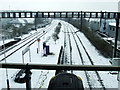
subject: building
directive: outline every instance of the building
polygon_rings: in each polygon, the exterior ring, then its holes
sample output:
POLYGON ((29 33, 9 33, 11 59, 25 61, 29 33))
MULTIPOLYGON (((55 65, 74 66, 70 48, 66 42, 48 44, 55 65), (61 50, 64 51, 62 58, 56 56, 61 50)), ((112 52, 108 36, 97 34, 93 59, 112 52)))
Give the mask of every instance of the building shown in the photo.
POLYGON ((0 39, 1 41, 4 37, 4 39, 8 39, 12 37, 13 36, 12 33, 13 30, 9 30, 3 29, 3 23, 1 17, 0 19, 0 39))
POLYGON ((0 40, 2 40, 2 22, 0 17, 0 40))
MULTIPOLYGON (((116 27, 116 23, 109 23, 109 25, 108 36, 111 36, 109 37, 115 38, 116 27)), ((120 26, 119 24, 118 35, 118 41, 120 41, 120 26)))
POLYGON ((99 25, 100 27, 99 22, 100 21, 90 21, 90 27, 92 31, 98 31, 99 29, 99 25))
POLYGON ((118 3, 118 12, 120 12, 120 0, 118 3))
POLYGON ((0 17, 0 31, 2 28, 2 22, 0 17))
POLYGON ((109 23, 110 21, 103 19, 102 19, 100 23, 100 32, 104 33, 104 34, 108 35, 109 25, 109 23))

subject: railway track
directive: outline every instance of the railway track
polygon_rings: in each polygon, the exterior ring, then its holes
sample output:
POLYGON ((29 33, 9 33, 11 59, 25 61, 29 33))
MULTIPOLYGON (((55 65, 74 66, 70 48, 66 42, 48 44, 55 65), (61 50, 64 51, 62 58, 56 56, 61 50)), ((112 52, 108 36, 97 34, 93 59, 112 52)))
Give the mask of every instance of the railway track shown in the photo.
POLYGON ((45 35, 48 32, 51 30, 51 28, 54 28, 56 26, 56 24, 52 25, 44 29, 44 30, 41 31, 41 32, 37 32, 32 35, 32 36, 29 36, 20 42, 12 46, 11 47, 4 50, 3 52, 0 53, 0 56, 2 56, 5 53, 9 51, 11 51, 8 55, 6 55, 7 56, 0 59, 0 62, 4 61, 5 60, 5 58, 7 58, 22 48, 28 45, 28 46, 31 46, 31 45, 36 42, 37 38, 40 38, 45 35), (45 32, 42 31, 47 30, 45 32), (12 49, 14 49, 13 51, 12 49), (11 50, 12 50, 12 51, 11 50))
MULTIPOLYGON (((90 61, 91 65, 95 65, 94 64, 90 56, 87 51, 80 38, 77 34, 76 35, 79 40, 79 41, 84 49, 86 54, 88 57, 90 61)), ((103 88, 103 90, 106 90, 101 78, 98 72, 99 71, 95 71, 96 74, 100 83, 103 88)))
POLYGON ((0 51, 0 55, 4 54, 4 52, 7 52, 12 49, 23 43, 31 38, 36 35, 37 35, 37 32, 33 33, 35 34, 30 35, 27 37, 26 37, 20 41, 18 42, 16 43, 18 44, 15 44, 5 49, 6 50, 2 49, 0 51))
MULTIPOLYGON (((84 51, 84 53, 86 56, 84 57, 87 57, 90 65, 94 65, 94 64, 90 56, 82 42, 80 38, 75 32, 75 31, 72 26, 68 25, 66 25, 64 24, 67 30, 66 34, 67 33, 68 34, 68 38, 64 40, 66 40, 70 42, 68 43, 67 43, 69 48, 71 49, 69 49, 70 53, 70 57, 71 59, 70 60, 72 65, 72 50, 71 52, 72 48, 71 41, 70 37, 73 37, 74 40, 78 51, 79 55, 82 65, 86 65, 85 61, 86 62, 84 59, 83 53, 81 53, 81 48, 82 47, 84 51), (80 48, 80 44, 81 46, 80 48)), ((91 76, 94 74, 96 77, 99 83, 100 87, 100 89, 105 90, 106 90, 106 89, 98 72, 96 71, 92 72, 86 71, 84 71, 88 85, 90 90, 94 89, 96 87, 93 87, 93 84, 91 80, 91 76)), ((67 46, 66 44, 65 48, 67 46)))
POLYGON ((72 65, 72 45, 70 40, 70 36, 68 32, 68 29, 66 28, 64 28, 65 32, 64 33, 64 57, 65 63, 63 64, 68 64, 72 65))
MULTIPOLYGON (((0 51, 0 55, 4 54, 4 52, 8 52, 10 50, 23 43, 33 37, 40 33, 40 32, 36 32, 32 34, 27 37, 23 38, 21 41, 17 42, 18 43, 5 48, 5 51, 4 48, 1 48, 0 51)), ((44 29, 48 28, 46 26, 45 28, 41 30, 41 32, 44 31, 44 29)))

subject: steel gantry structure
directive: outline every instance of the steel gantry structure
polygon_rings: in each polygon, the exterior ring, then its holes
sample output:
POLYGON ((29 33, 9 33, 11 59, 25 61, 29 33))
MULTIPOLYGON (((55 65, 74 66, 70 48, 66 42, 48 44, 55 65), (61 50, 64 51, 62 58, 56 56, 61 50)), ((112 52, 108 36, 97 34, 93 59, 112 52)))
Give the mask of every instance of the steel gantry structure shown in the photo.
MULTIPOLYGON (((81 25, 82 23, 82 18, 91 18, 108 19, 115 19, 116 21, 116 33, 114 49, 114 58, 116 58, 117 44, 118 34, 119 22, 120 16, 120 12, 101 12, 103 11, 98 12, 94 12, 80 11, 53 11, 55 12, 51 11, 45 11, 47 12, 39 11, 35 12, 29 11, 20 11, 16 12, 12 11, 11 12, 7 11, 5 12, 0 12, 0 18, 80 18, 81 20, 81 25)), ((29 75, 30 69, 37 69, 54 70, 80 70, 97 71, 120 71, 120 66, 108 66, 102 65, 104 66, 98 65, 93 66, 91 65, 92 66, 84 65, 79 66, 73 65, 46 65, 26 64, 28 65, 24 64, 20 64, 16 63, 17 64, 7 63, 1 63, 0 66, 1 66, 0 68, 7 68, 22 69, 26 69, 26 86, 27 90, 31 90, 29 86, 30 86, 30 73, 29 75)))
POLYGON ((117 18, 117 17, 119 13, 120 12, 92 12, 78 11, 79 12, 75 11, 77 12, 67 11, 61 11, 51 12, 53 11, 46 12, 48 11, 44 12, 40 11, 41 12, 37 11, 39 12, 30 12, 26 11, 28 12, 1 12, 1 17, 4 18, 82 18, 80 17, 85 18, 98 18, 109 19, 113 19, 117 18))
POLYGON ((103 11, 99 12, 95 12, 79 11, 53 11, 55 12, 51 11, 45 11, 47 12, 39 11, 35 12, 29 11, 23 11, 19 12, 21 11, 15 12, 10 11, 12 12, 7 11, 9 12, 0 12, 0 17, 3 18, 81 18, 81 30, 82 28, 82 18, 92 18, 107 19, 115 19, 116 21, 116 33, 114 49, 114 58, 116 57, 117 47, 118 32, 119 24, 120 12, 101 12, 103 11))

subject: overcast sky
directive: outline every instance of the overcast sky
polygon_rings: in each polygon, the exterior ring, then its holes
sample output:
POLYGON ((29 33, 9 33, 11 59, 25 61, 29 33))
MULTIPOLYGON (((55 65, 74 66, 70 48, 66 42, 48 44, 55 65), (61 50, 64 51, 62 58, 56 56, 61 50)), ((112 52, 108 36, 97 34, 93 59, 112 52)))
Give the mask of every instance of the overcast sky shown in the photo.
POLYGON ((120 0, 0 0, 0 10, 29 10, 34 11, 32 10, 37 11, 82 11, 80 10, 85 11, 102 11, 100 10, 105 11, 118 11, 118 1, 120 0))

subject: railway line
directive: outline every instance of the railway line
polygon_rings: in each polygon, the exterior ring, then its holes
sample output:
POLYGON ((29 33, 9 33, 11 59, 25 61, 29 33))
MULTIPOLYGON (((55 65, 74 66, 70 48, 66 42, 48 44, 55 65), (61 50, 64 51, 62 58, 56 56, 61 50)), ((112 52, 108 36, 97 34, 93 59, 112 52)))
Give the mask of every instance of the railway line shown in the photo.
MULTIPOLYGON (((85 65, 89 64, 90 65, 94 65, 94 64, 90 56, 82 42, 80 38, 77 34, 75 30, 74 30, 72 26, 64 24, 66 28, 64 29, 66 29, 64 34, 65 36, 65 38, 64 45, 65 43, 64 47, 66 51, 65 51, 64 52, 65 54, 67 50, 67 52, 71 52, 69 54, 70 56, 65 55, 67 56, 65 57, 70 59, 67 59, 67 62, 70 62, 70 65, 74 64, 73 63, 72 56, 72 52, 76 52, 71 50, 73 49, 71 48, 75 48, 73 46, 75 46, 77 48, 79 55, 81 61, 79 63, 83 65, 85 65), (71 40, 72 37, 75 43, 75 45, 72 44, 71 42, 72 38, 71 40), (81 47, 83 51, 84 49, 84 54, 82 53, 81 52, 81 47), (86 60, 85 57, 87 58, 87 61, 85 61, 86 60), (67 39, 66 37, 67 35, 67 39), (85 63, 87 62, 87 64, 85 63)), ((94 83, 99 83, 99 87, 97 87, 103 90, 107 90, 106 89, 103 82, 102 81, 101 76, 100 78, 99 72, 95 71, 92 72, 88 71, 84 71, 84 75, 86 76, 86 79, 90 90, 94 89, 95 88, 93 84, 93 81, 95 78, 96 82, 94 83), (95 77, 92 77, 93 74, 95 77)), ((75 73, 75 71, 70 71, 73 73, 75 73)))
MULTIPOLYGON (((74 36, 72 31, 70 30, 69 32, 68 29, 69 28, 64 28, 67 29, 67 32, 64 32, 68 34, 69 38, 69 42, 71 42, 70 37, 72 35, 73 35, 74 41, 76 45, 77 49, 79 53, 80 58, 83 59, 78 45, 76 40, 74 36), (71 34, 71 35, 70 36, 70 34, 71 34)), ((92 88, 90 84, 88 75, 87 71, 85 71, 85 75, 90 89, 92 88)), ((81 61, 84 66, 84 61, 82 59, 81 61)), ((64 27, 68 27, 68 25, 64 24, 66 26, 64 27)), ((66 39, 65 41, 67 41, 66 39)), ((71 48, 72 48, 72 47, 71 46, 71 48)))
POLYGON ((32 35, 28 35, 30 36, 24 38, 16 44, 13 45, 7 48, 4 49, 6 50, 2 49, 0 51, 0 55, 4 54, 4 52, 8 52, 10 50, 23 43, 31 38, 36 35, 37 35, 37 32, 33 33, 32 35))
POLYGON ((19 42, 12 46, 0 52, 0 55, 1 59, 0 57, 0 62, 4 61, 5 59, 6 58, 7 58, 22 48, 26 46, 31 46, 35 41, 36 43, 37 38, 40 38, 45 35, 45 34, 51 30, 51 28, 54 28, 56 24, 54 24, 50 26, 45 28, 46 29, 42 29, 42 30, 31 35, 25 38, 19 42), (4 53, 7 53, 6 57, 4 57, 4 53), (44 31, 46 32, 43 32, 44 31))
MULTIPOLYGON (((79 41, 84 49, 86 54, 88 57, 91 64, 91 65, 95 65, 94 64, 90 56, 85 47, 80 39, 80 38, 76 33, 76 35, 79 40, 79 41)), ((105 87, 99 74, 98 71, 95 71, 95 72, 100 83, 103 88, 103 90, 105 90, 105 87)))
MULTIPOLYGON (((66 39, 65 37, 64 41, 67 45, 66 46, 67 48, 65 52, 68 52, 68 59, 66 60, 67 62, 67 64, 72 65, 72 44, 70 40, 70 36, 68 28, 66 28, 66 26, 64 30, 66 31, 64 31, 66 39)), ((71 70, 71 73, 73 73, 73 70, 71 70)), ((63 25, 65 26, 65 24, 63 25)))
MULTIPOLYGON (((62 29, 63 33, 60 38, 61 38, 57 44, 62 44, 59 46, 63 45, 63 51, 60 53, 62 53, 60 59, 61 60, 59 64, 70 65, 94 65, 94 62, 86 47, 87 46, 84 46, 83 42, 80 36, 79 37, 79 32, 76 33, 77 29, 71 25, 63 21, 60 21, 62 25, 62 29), (63 36, 64 33, 64 38, 63 36)), ((92 90, 97 88, 102 90, 106 90, 106 86, 104 84, 102 80, 103 79, 100 73, 96 71, 81 71, 69 70, 65 72, 67 72, 73 74, 77 75, 75 76, 80 76, 82 80, 84 83, 84 88, 86 88, 92 90)), ((44 31, 38 32, 40 33, 34 36, 36 37, 32 37, 29 43, 26 42, 28 41, 25 41, 26 45, 25 44, 21 46, 21 48, 19 47, 17 51, 21 49, 22 47, 31 46, 31 49, 32 53, 36 52, 34 51, 36 50, 32 50, 35 46, 36 46, 34 42, 36 42, 37 38, 39 38, 45 35, 45 33, 47 38, 47 34, 46 33, 53 29, 57 24, 53 24, 53 25, 45 29, 42 29, 46 31, 44 34, 42 32, 44 31)), ((36 57, 33 62, 41 63, 42 64, 47 62, 51 63, 51 60, 54 58, 50 59, 49 55, 48 57, 40 57, 41 53, 40 55, 40 53, 36 55, 37 56, 40 58, 36 58, 40 60, 36 61, 38 60, 35 61, 36 57)), ((31 72, 36 76, 36 80, 37 80, 37 76, 39 78, 38 79, 43 76, 38 76, 39 75, 35 74, 37 72, 31 72)), ((41 88, 46 86, 41 84, 41 88)), ((32 57, 32 58, 35 57, 35 54, 33 54, 32 57)), ((43 42, 44 40, 46 38, 41 38, 41 40, 43 39, 43 42)), ((47 81, 49 80, 45 78, 46 82, 47 81)), ((35 87, 39 86, 40 85, 35 85, 35 87)), ((59 48, 53 48, 57 50, 59 48)), ((41 82, 39 79, 37 82, 41 82)), ((55 61, 53 62, 57 62, 56 60, 57 60, 56 58, 55 61)), ((9 56, 9 51, 7 52, 9 56)), ((51 31, 50 34, 52 35, 51 31)), ((31 80, 34 81, 35 83, 35 80, 31 80)), ((53 44, 52 42, 51 46, 53 44)), ((7 56, 5 57, 10 57, 8 56, 7 56)), ((49 74, 48 76, 50 77, 49 74)), ((32 79, 34 78, 33 76, 32 79)), ((14 51, 13 53, 15 53, 14 51)), ((62 72, 61 70, 60 72, 62 72)), ((12 53, 11 54, 12 56, 12 53)))
MULTIPOLYGON (((71 59, 70 57, 72 57, 71 52, 71 44, 69 40, 69 35, 66 33, 64 33, 64 64, 69 64, 71 59)), ((65 30, 64 28, 65 32, 69 31, 65 28, 65 30)))
MULTIPOLYGON (((89 54, 85 48, 85 47, 80 39, 80 38, 75 32, 75 34, 79 40, 79 41, 81 44, 89 60, 91 64, 91 65, 95 65, 94 64, 89 54)), ((100 81, 100 85, 101 85, 103 90, 106 90, 101 78, 98 72, 99 71, 95 71, 96 76, 97 76, 99 83, 100 81)), ((81 58, 82 62, 84 62, 83 58, 81 58)), ((75 30, 72 28, 71 26, 71 30, 75 30)), ((83 63, 82 63, 83 65, 85 64, 83 63)), ((89 76, 89 71, 88 74, 89 76)), ((73 33, 72 32, 72 34, 73 34, 73 33)), ((88 78, 88 77, 87 76, 87 78, 88 78)), ((90 80, 89 79, 89 81, 90 81, 90 80)), ((91 89, 92 89, 92 88, 91 87, 91 89)))

